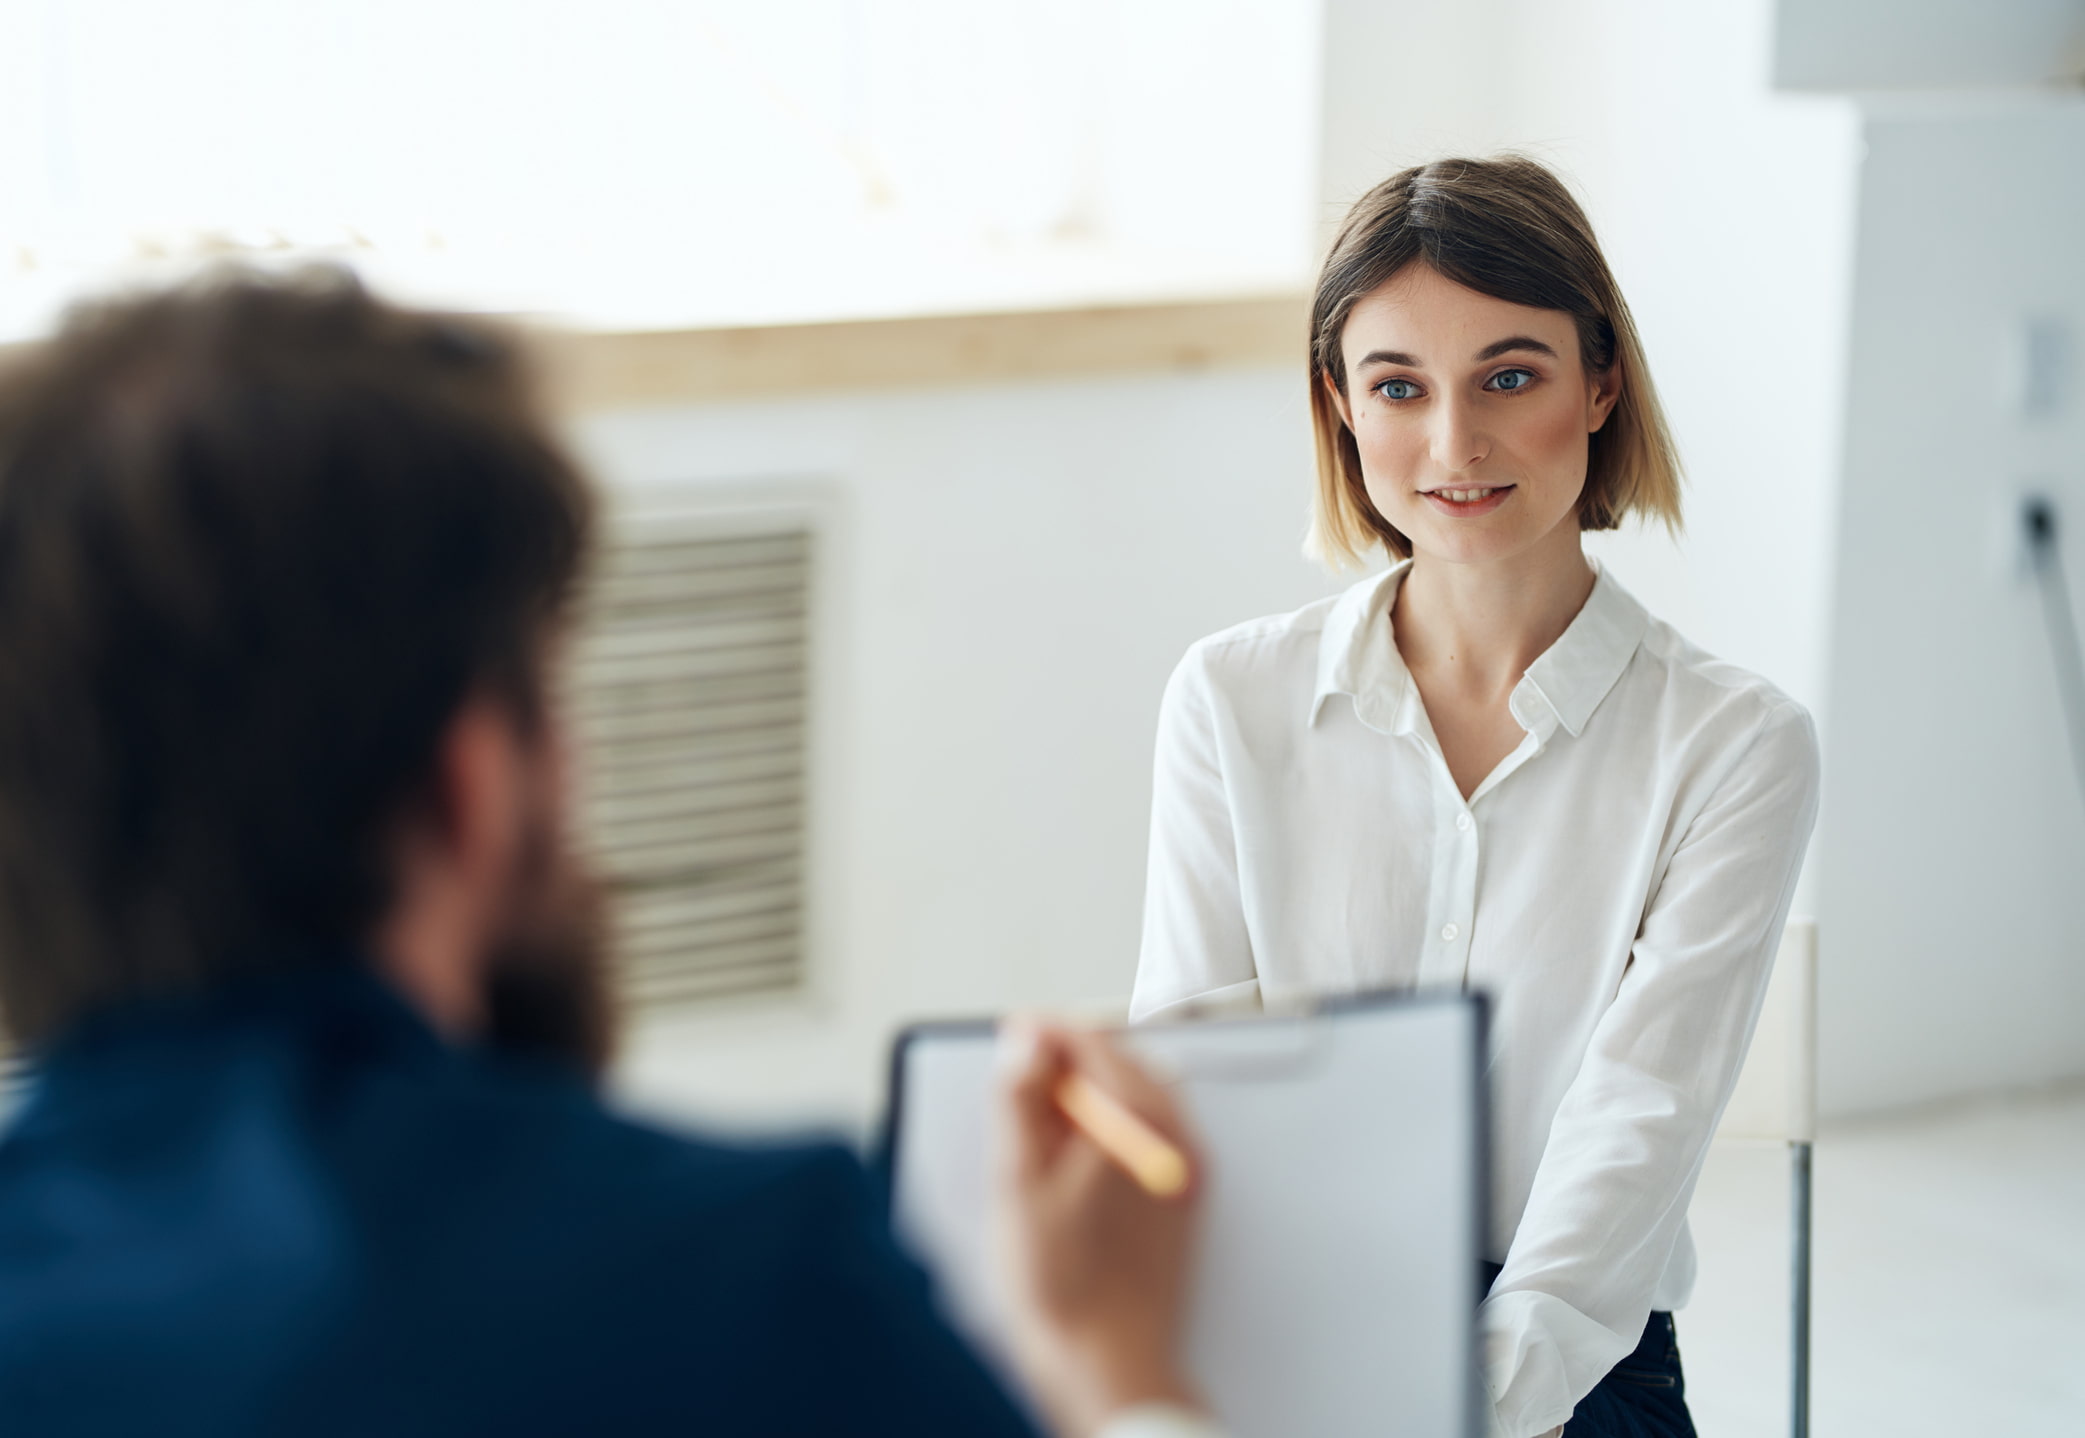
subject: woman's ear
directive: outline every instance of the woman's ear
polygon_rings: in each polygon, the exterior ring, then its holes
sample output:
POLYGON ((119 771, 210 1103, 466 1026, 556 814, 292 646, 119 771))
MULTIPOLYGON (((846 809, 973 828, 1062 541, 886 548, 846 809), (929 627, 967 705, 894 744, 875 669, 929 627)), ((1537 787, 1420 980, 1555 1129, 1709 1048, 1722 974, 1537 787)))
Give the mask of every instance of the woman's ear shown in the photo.
POLYGON ((1320 371, 1320 381, 1334 409, 1349 432, 1353 433, 1354 427, 1346 396, 1339 384, 1329 371, 1320 371))
POLYGON ((1618 358, 1606 371, 1594 377, 1589 399, 1588 418, 1588 433, 1598 432, 1610 416, 1621 395, 1622 387, 1622 366, 1618 358))

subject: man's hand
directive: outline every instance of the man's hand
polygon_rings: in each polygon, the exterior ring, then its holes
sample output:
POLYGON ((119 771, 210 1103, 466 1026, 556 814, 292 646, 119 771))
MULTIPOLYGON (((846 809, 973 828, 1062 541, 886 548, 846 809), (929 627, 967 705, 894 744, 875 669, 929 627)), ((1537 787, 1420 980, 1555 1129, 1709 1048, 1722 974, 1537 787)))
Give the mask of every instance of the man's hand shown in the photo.
POLYGON ((1100 1036, 1015 1019, 1002 1030, 995 1214, 998 1254, 1009 1295, 1015 1356, 1034 1392, 1065 1435, 1090 1435, 1112 1414, 1139 1403, 1168 1403, 1199 1409, 1178 1368, 1177 1355, 1196 1206, 1198 1178, 1180 1196, 1162 1200, 1149 1195, 1065 1116, 1054 1097, 1059 1083, 1074 1071, 1100 1086, 1198 1164, 1178 1110, 1165 1090, 1100 1036))

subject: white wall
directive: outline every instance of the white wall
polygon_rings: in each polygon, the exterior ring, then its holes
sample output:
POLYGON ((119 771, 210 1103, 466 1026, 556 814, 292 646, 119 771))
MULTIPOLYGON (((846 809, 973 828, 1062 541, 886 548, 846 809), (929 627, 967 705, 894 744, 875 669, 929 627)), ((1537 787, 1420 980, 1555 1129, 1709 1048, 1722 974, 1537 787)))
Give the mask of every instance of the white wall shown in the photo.
POLYGON ((1159 692, 1191 640, 1234 621, 1295 607, 1333 585, 1299 556, 1308 496, 1308 437, 1300 372, 1246 370, 870 394, 607 415, 581 426, 581 446, 612 486, 823 494, 830 506, 815 676, 813 995, 807 1002, 696 1009, 640 1028, 623 1069, 624 1089, 639 1101, 732 1120, 820 1118, 861 1125, 880 1104, 887 1037, 901 1020, 1126 997, 1133 974, 1141 909, 1151 747, 1159 692))
POLYGON ((618 327, 764 324, 1277 289, 1308 263, 1318 0, 703 0, 300 0, 0 0, 0 340, 38 334, 73 293, 165 277, 167 265, 240 255, 271 264, 299 253, 348 261, 395 293, 618 327))
POLYGON ((2085 61, 2085 0, 1778 0, 1775 79, 1782 86, 1801 89, 1854 90, 2008 86, 2077 78, 2085 61))
POLYGON ((2066 744, 2041 613, 2009 543, 2022 490, 2038 487, 2059 499, 2069 572, 2085 581, 2085 396, 2076 362, 2085 324, 2085 98, 2020 97, 1876 110, 1867 126, 1848 399, 1848 432, 1833 643, 1823 922, 1830 946, 1820 981, 1829 1028, 1820 1077, 1838 1107, 1866 1107, 2085 1072, 2085 817, 2066 744), (2039 422, 2022 415, 2014 373, 2029 316, 2060 320, 2070 332, 2074 364, 2060 392, 2065 412, 2039 422))

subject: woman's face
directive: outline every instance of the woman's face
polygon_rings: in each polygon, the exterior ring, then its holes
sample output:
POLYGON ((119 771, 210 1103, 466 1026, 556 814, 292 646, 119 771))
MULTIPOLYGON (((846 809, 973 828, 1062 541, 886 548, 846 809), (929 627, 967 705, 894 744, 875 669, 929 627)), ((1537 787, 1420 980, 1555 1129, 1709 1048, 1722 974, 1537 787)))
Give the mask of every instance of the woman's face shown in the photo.
POLYGON ((1575 323, 1566 312, 1521 306, 1467 289, 1422 264, 1414 263, 1357 303, 1341 335, 1347 390, 1336 398, 1355 436, 1367 493, 1380 514, 1411 540, 1415 553, 1455 562, 1481 562, 1511 557, 1549 542, 1577 544, 1576 506, 1586 477, 1590 434, 1602 426, 1618 395, 1618 375, 1588 375, 1582 365, 1575 323))

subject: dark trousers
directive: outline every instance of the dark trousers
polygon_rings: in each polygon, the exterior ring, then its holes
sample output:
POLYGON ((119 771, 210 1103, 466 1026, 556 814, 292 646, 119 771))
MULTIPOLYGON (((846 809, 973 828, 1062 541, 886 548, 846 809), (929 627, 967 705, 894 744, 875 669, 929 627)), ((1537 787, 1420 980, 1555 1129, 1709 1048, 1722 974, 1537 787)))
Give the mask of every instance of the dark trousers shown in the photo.
MULTIPOLYGON (((1684 1380, 1673 1317, 1669 1312, 1653 1311, 1635 1351, 1622 1359, 1578 1405, 1563 1431, 1565 1438, 1698 1438, 1684 1398, 1684 1380)), ((1481 1292, 1487 1292, 1501 1270, 1495 1265, 1485 1264, 1481 1292)))
POLYGON ((1636 1350, 1621 1360, 1577 1407, 1564 1429, 1565 1438, 1697 1438, 1684 1397, 1684 1380, 1672 1314, 1653 1311, 1636 1350))

